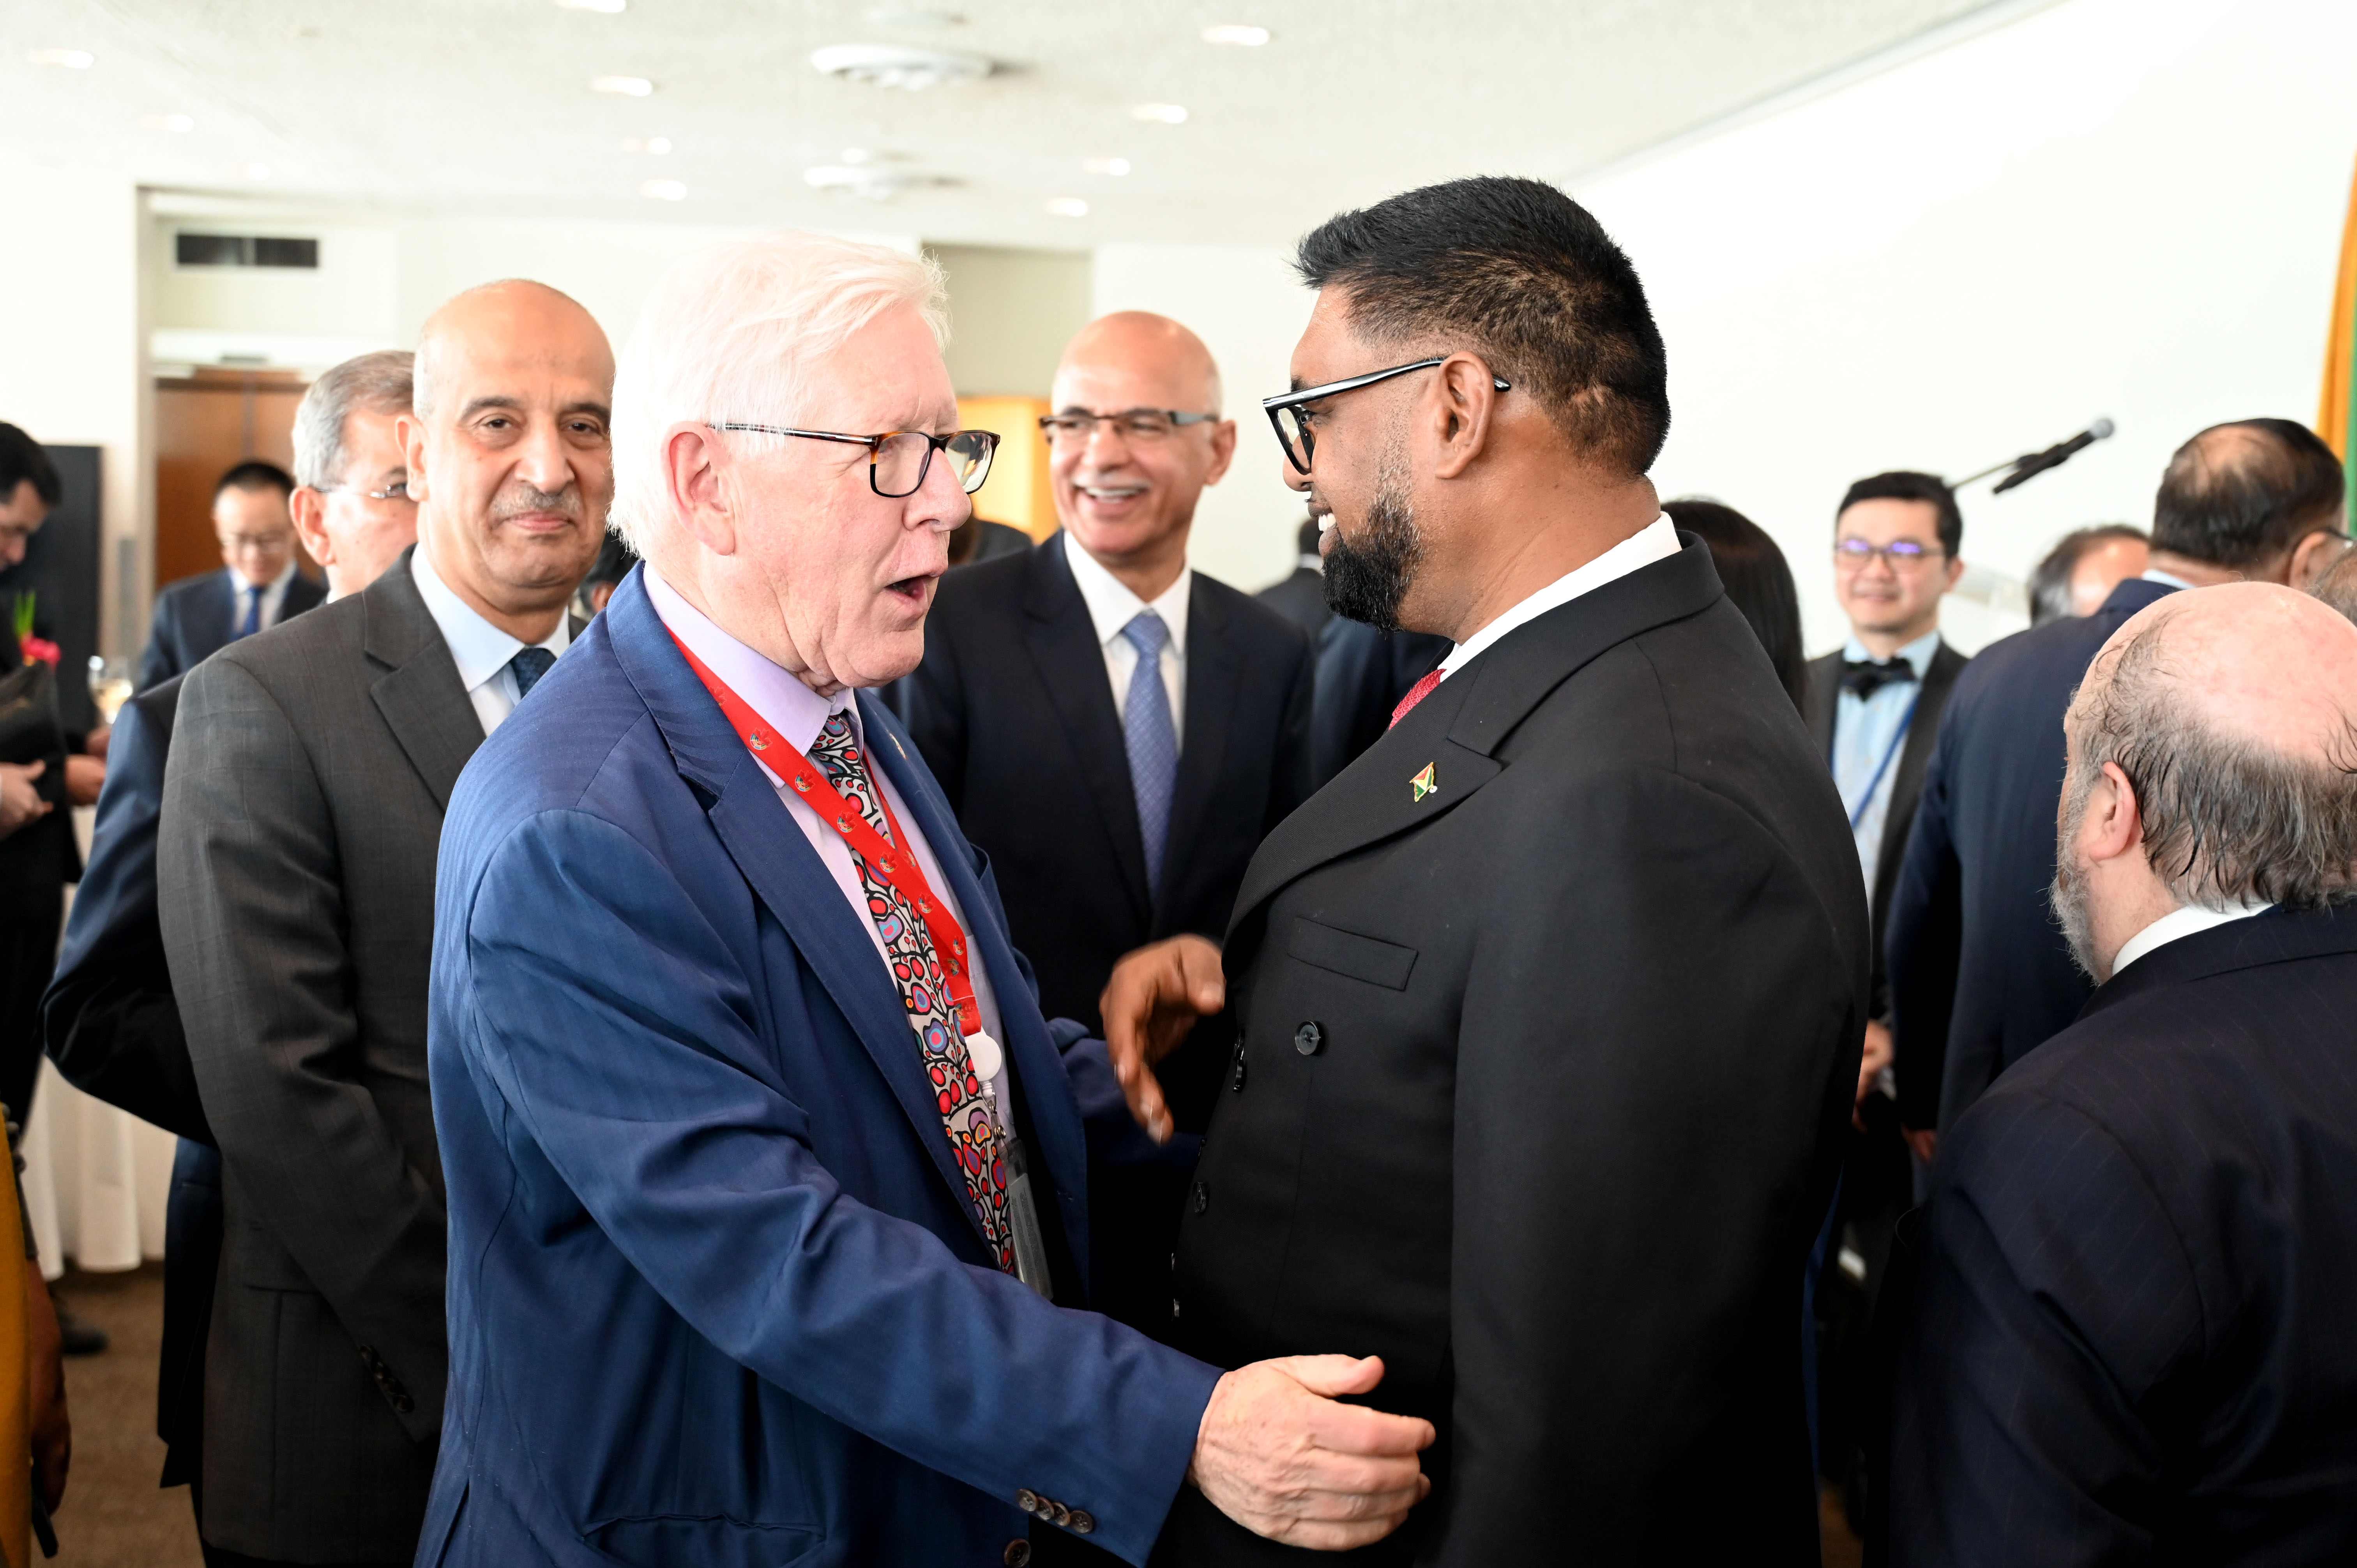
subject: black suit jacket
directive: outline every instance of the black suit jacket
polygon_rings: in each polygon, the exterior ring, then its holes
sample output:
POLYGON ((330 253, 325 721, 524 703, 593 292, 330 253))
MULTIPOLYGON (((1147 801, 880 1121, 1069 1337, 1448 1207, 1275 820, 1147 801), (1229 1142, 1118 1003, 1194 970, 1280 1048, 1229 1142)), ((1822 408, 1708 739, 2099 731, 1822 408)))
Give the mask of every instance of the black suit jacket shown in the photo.
MULTIPOLYGON (((239 596, 223 569, 218 569, 168 585, 156 596, 148 644, 142 655, 135 685, 142 692, 189 670, 234 639, 239 596)), ((328 590, 297 570, 289 581, 275 625, 324 603, 328 590)))
MULTIPOLYGON (((1382 1354, 1387 1375, 1367 1402, 1434 1420, 1433 1495, 1371 1560, 1467 1564, 1652 1561, 1815 1563, 1818 1536, 1801 1371, 1802 1276, 1832 1195, 1866 1020, 1867 914, 1846 823, 1827 773, 1749 625, 1725 597, 1706 547, 1689 537, 1681 551, 1523 625, 1442 683, 1261 847, 1239 897, 1225 961, 1244 1036, 1208 1136, 1180 1233, 1177 1304, 1179 1345, 1224 1367, 1290 1353, 1382 1354)), ((1182 1488, 1159 1558, 1174 1563, 1309 1561, 1246 1533, 1182 1488)))
POLYGON ((1317 682, 1312 728, 1312 761, 1314 784, 1320 789, 1385 733, 1397 704, 1411 688, 1447 657, 1453 646, 1448 638, 1404 630, 1386 633, 1362 623, 1338 617, 1329 618, 1318 638, 1317 682))
POLYGON ((156 852, 167 762, 181 685, 178 676, 127 701, 115 718, 87 868, 67 924, 58 968, 42 1004, 46 1049, 65 1078, 79 1089, 179 1135, 167 1210, 164 1320, 158 1371, 156 1432, 168 1449, 161 1484, 182 1485, 200 1473, 204 1355, 221 1230, 221 1160, 199 1097, 167 965, 157 913, 156 852))
MULTIPOLYGON (((1921 682, 1921 691, 1895 769, 1869 904, 1873 926, 1873 991, 1877 1018, 1888 1010, 1888 991, 1882 949, 1893 892, 1900 875, 1924 778, 1949 695, 1968 660, 1942 639, 1921 682)), ((1845 656, 1838 650, 1808 662, 1803 713, 1820 754, 1832 761, 1845 656)))
POLYGON ((2055 868, 2056 811, 2067 757, 2061 718, 2095 651, 2133 615, 2172 590, 2164 585, 2134 578, 2119 584, 2094 617, 2052 621, 1989 646, 1959 675, 1950 695, 1887 918, 1884 942, 1900 1112, 1907 1126, 1946 1127, 2007 1068, 2070 1024, 2092 989, 2069 950, 2047 900, 2055 868))
POLYGON ((1323 574, 1318 568, 1300 564, 1285 578, 1257 592, 1254 597, 1300 627, 1315 639, 1333 617, 1325 600, 1323 574))
POLYGON ((1890 1520, 1897 1562, 1920 1564, 2325 1564, 2357 1561, 2357 908, 2334 913, 2273 913, 2200 932, 2154 949, 2095 993, 2077 1022, 2004 1076, 1944 1136, 1921 1249, 1924 1268, 1898 1376, 1890 1520))

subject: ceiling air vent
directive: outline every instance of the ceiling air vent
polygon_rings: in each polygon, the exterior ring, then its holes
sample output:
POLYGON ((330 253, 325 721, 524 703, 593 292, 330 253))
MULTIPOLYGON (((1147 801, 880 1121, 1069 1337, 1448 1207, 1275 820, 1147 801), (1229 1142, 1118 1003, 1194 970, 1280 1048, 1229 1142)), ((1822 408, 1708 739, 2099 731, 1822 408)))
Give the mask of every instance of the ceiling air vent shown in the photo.
POLYGON ((275 237, 181 231, 176 233, 176 263, 181 267, 281 268, 317 270, 319 242, 315 238, 275 237))

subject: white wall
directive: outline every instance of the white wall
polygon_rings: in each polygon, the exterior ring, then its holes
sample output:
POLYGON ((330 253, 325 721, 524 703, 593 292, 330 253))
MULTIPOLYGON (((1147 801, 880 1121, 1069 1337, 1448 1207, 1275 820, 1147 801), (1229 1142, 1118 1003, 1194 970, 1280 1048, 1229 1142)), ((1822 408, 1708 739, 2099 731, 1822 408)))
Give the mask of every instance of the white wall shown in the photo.
MULTIPOLYGON (((152 471, 142 434, 150 403, 144 354, 142 285, 138 263, 144 218, 139 192, 132 186, 45 171, 11 169, 0 174, 0 209, 8 213, 6 242, 0 244, 0 298, 11 303, 0 314, 0 419, 17 424, 43 443, 102 446, 102 641, 110 650, 128 646, 115 623, 122 607, 113 579, 122 541, 140 539, 143 519, 152 509, 152 471)), ((144 573, 150 551, 135 546, 130 553, 144 573)))
POLYGON ((1287 387, 1291 351, 1308 320, 1313 296, 1293 277, 1284 252, 1275 249, 1113 244, 1096 252, 1092 288, 1092 316, 1123 309, 1153 310, 1183 322, 1204 338, 1222 373, 1224 411, 1239 425, 1238 456, 1224 481, 1202 496, 1190 541, 1189 562, 1198 569, 1240 588, 1255 589, 1288 575, 1295 562, 1295 536, 1306 509, 1280 479, 1282 454, 1258 400, 1287 387))

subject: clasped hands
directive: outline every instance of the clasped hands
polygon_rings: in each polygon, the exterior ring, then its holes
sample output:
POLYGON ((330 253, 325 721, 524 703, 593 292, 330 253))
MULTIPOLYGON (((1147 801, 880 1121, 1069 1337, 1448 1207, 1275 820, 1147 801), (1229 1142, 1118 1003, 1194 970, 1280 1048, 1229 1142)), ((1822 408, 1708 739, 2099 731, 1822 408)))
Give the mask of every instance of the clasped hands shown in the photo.
MULTIPOLYGON (((1369 1393, 1384 1375, 1381 1359, 1323 1355, 1281 1358, 1236 1369, 1220 1379, 1201 1421, 1188 1477, 1222 1512, 1263 1536, 1299 1547, 1336 1551, 1363 1545, 1391 1534, 1431 1489, 1417 1456, 1437 1436, 1430 1422, 1340 1402, 1340 1396, 1369 1393)), ((1153 1068, 1181 1043, 1195 1022, 1224 1006, 1225 983, 1219 949, 1200 937, 1184 935, 1136 950, 1118 963, 1101 999, 1109 1056, 1135 1120, 1157 1142, 1168 1142, 1173 1124, 1153 1068)))

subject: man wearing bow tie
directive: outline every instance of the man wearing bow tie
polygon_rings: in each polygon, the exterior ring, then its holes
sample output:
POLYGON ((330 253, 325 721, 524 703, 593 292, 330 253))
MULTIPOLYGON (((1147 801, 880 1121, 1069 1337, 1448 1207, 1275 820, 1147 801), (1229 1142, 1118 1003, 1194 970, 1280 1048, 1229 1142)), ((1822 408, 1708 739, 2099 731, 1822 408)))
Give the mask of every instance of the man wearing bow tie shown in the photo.
POLYGON ((1962 517, 1952 490, 1934 475, 1896 470, 1859 480, 1850 487, 1837 513, 1834 551, 1835 593, 1851 622, 1852 635, 1843 649, 1810 662, 1805 714, 1818 745, 1829 760, 1855 838, 1874 923, 1873 1006, 1859 1080, 1860 1106, 1891 1060, 1882 947, 1888 908, 1945 700, 1966 660, 1943 642, 1937 628, 1941 600, 1961 576, 1962 517))

